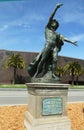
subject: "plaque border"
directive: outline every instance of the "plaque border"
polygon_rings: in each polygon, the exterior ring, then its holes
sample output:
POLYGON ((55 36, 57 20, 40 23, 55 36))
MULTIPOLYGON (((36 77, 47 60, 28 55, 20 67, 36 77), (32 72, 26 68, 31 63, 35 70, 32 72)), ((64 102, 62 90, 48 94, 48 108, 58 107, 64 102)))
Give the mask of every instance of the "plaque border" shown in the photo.
POLYGON ((42 99, 42 110, 41 115, 44 116, 50 116, 61 115, 63 114, 63 98, 61 97, 48 97, 50 98, 45 97, 43 98, 42 99), (55 113, 51 114, 46 114, 44 115, 43 112, 43 100, 48 99, 56 99, 57 98, 61 98, 62 102, 62 112, 60 113, 56 113, 54 114, 55 113))

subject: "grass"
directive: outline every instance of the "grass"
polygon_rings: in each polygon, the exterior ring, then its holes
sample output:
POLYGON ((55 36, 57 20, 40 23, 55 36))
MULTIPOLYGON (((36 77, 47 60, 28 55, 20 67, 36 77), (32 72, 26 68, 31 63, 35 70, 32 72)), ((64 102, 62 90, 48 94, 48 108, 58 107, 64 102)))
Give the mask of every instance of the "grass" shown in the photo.
POLYGON ((0 84, 0 88, 26 88, 26 85, 24 84, 14 84, 16 85, 12 84, 0 84))
POLYGON ((84 89, 84 85, 72 85, 71 84, 70 89, 84 89))
MULTIPOLYGON (((12 84, 0 84, 0 88, 26 88, 26 85, 24 84, 14 84, 16 85, 12 84)), ((84 85, 72 85, 71 84, 70 89, 84 89, 84 85)))

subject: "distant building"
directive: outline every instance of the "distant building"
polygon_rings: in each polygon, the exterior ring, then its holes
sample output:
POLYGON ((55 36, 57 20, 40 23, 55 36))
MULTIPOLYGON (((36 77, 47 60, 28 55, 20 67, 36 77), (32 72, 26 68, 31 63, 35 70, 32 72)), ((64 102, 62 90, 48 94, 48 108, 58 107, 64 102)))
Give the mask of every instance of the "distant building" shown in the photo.
MULTIPOLYGON (((30 62, 35 58, 38 53, 30 52, 26 52, 14 51, 4 50, 0 50, 0 84, 11 84, 12 82, 13 76, 13 72, 12 68, 7 69, 3 67, 5 66, 4 65, 7 59, 11 53, 18 53, 24 58, 26 66, 25 65, 25 69, 20 70, 19 68, 17 72, 18 78, 17 84, 18 83, 25 83, 30 81, 30 78, 27 72, 27 67, 30 62)), ((69 62, 71 62, 76 61, 80 63, 83 68, 84 66, 84 60, 72 58, 68 57, 60 56, 58 58, 58 65, 64 66, 65 65, 69 62)), ((70 76, 66 75, 66 76, 64 75, 61 79, 63 83, 70 83, 71 81, 71 80, 70 76)), ((82 76, 80 76, 79 79, 79 84, 84 84, 84 75, 82 76)))

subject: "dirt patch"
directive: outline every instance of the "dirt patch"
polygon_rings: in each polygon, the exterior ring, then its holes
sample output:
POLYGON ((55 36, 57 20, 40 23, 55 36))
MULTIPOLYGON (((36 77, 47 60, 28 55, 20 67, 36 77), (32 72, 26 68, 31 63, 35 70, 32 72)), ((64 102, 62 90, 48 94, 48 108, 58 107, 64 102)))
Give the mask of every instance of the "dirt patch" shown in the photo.
POLYGON ((27 106, 8 106, 4 107, 0 107, 0 130, 24 130, 24 121, 23 123, 24 119, 24 114, 27 109, 27 106))
POLYGON ((84 103, 75 103, 73 104, 68 104, 67 113, 70 119, 71 119, 72 129, 70 130, 84 130, 84 103))
MULTIPOLYGON (((1 106, 0 109, 0 130, 24 130, 24 114, 27 109, 27 106, 1 106)), ((67 113, 69 117, 71 119, 72 129, 70 130, 84 130, 84 103, 75 103, 71 104, 72 103, 68 104, 67 109, 67 113)))

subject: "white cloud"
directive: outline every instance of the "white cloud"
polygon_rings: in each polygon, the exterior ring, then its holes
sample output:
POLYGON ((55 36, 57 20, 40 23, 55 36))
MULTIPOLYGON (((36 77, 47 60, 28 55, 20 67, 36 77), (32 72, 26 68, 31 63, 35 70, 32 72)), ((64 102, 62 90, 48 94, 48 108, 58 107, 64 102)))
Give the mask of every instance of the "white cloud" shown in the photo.
MULTIPOLYGON (((39 21, 43 21, 44 20, 44 16, 37 14, 33 14, 28 18, 31 20, 39 21)), ((28 16, 27 15, 27 17, 28 17, 28 16)))
POLYGON ((4 25, 0 27, 0 31, 3 31, 7 29, 8 27, 8 25, 4 25))
POLYGON ((79 23, 84 25, 84 19, 83 21, 84 17, 84 13, 78 12, 74 12, 76 13, 71 12, 70 14, 68 13, 66 13, 63 17, 63 21, 66 22, 74 22, 79 23))
POLYGON ((78 5, 78 1, 74 1, 72 4, 71 2, 69 3, 66 2, 63 9, 62 10, 62 18, 63 22, 74 22, 79 23, 84 25, 84 5, 82 4, 82 0, 78 5))
POLYGON ((29 22, 28 24, 27 22, 25 23, 22 19, 18 19, 13 21, 12 21, 5 23, 7 24, 2 24, 0 27, 0 32, 4 31, 10 28, 11 27, 18 26, 16 27, 26 28, 30 28, 29 22))
POLYGON ((73 36, 69 39, 71 39, 75 41, 84 41, 84 34, 78 34, 80 35, 73 36))

